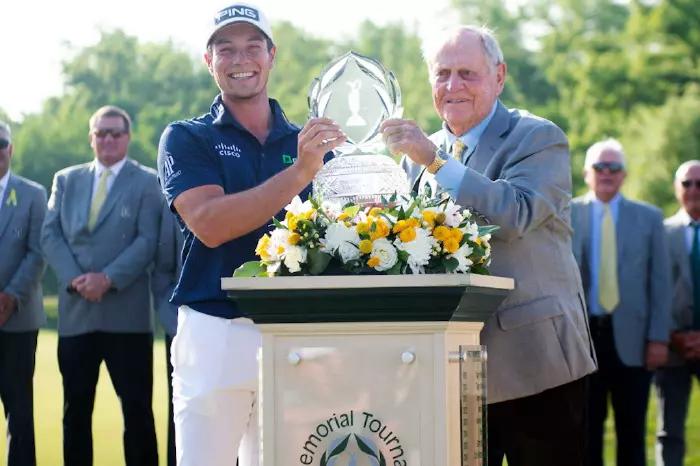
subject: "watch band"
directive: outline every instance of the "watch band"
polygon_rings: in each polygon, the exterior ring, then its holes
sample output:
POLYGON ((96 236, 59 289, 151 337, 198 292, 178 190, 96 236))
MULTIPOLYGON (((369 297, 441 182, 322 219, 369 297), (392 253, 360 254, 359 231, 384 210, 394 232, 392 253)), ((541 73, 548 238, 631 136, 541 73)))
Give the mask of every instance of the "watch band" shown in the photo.
POLYGON ((425 168, 429 173, 434 175, 439 171, 441 167, 447 163, 446 156, 447 154, 439 148, 435 152, 435 156, 433 161, 425 168))

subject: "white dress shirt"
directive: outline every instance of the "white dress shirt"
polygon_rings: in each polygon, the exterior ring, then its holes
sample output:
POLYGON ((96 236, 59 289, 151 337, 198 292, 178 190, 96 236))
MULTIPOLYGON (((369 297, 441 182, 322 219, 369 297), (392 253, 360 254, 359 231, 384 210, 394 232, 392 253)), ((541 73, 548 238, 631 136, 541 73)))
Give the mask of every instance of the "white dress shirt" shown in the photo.
POLYGON ((4 198, 5 191, 7 186, 9 182, 10 172, 9 168, 7 172, 1 179, 0 177, 0 212, 2 209, 6 201, 4 198))
POLYGON ((128 157, 124 157, 123 159, 117 162, 110 167, 106 167, 103 165, 96 159, 93 161, 95 170, 94 171, 94 178, 93 182, 92 191, 91 202, 94 198, 98 188, 100 178, 104 170, 109 169, 111 173, 107 180, 107 192, 108 194, 114 182, 114 181, 126 162, 127 158, 128 157))

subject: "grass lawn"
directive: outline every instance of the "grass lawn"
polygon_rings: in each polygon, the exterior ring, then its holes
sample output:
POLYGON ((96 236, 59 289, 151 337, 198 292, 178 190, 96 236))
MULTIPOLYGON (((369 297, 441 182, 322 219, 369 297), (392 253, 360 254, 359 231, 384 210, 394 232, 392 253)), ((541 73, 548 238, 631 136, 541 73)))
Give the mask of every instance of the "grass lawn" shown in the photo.
MULTIPOLYGON (((57 336, 54 330, 43 329, 39 335, 35 380, 35 425, 37 440, 37 457, 39 466, 58 466, 62 464, 62 438, 61 427, 62 395, 61 380, 56 358, 57 336)), ((93 421, 94 453, 94 464, 100 466, 118 466, 124 464, 122 441, 121 437, 123 426, 120 409, 107 372, 103 364, 98 385, 93 421)), ((165 351, 163 339, 156 339, 154 347, 154 399, 153 404, 159 447, 160 464, 165 466, 165 454, 167 406, 167 380, 165 370, 165 351)), ((688 449, 685 466, 700 466, 700 391, 697 382, 694 386, 687 429, 688 449)), ((647 444, 648 464, 654 464, 654 431, 656 411, 655 397, 652 395, 649 413, 647 444)), ((605 438, 606 444, 606 464, 614 466, 614 433, 610 414, 605 438)), ((3 431, 0 435, 0 464, 4 464, 6 439, 3 431)), ((55 316, 55 299, 47 298, 47 312, 50 318, 55 316)))

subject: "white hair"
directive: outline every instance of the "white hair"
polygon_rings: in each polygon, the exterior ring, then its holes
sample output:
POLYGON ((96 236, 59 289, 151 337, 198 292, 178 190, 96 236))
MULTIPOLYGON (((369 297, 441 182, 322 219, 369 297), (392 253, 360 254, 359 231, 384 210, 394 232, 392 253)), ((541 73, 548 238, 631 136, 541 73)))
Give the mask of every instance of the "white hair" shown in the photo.
POLYGON ((6 134, 9 140, 10 139, 11 140, 12 135, 10 125, 5 122, 0 120, 0 132, 2 132, 6 134))
POLYGON ((589 147, 586 153, 584 164, 584 169, 590 168, 597 159, 600 154, 605 151, 614 151, 620 155, 620 161, 624 167, 625 165, 625 153, 622 144, 617 140, 613 138, 609 138, 595 143, 589 147))
POLYGON ((675 173, 675 181, 680 181, 685 174, 691 167, 700 166, 700 160, 690 160, 681 164, 678 168, 675 173))
POLYGON ((442 29, 438 31, 430 33, 423 38, 421 47, 423 58, 429 67, 442 47, 449 42, 454 40, 464 33, 469 32, 476 34, 480 40, 485 54, 492 69, 504 62, 504 58, 503 53, 493 31, 484 26, 466 25, 461 25, 442 29))

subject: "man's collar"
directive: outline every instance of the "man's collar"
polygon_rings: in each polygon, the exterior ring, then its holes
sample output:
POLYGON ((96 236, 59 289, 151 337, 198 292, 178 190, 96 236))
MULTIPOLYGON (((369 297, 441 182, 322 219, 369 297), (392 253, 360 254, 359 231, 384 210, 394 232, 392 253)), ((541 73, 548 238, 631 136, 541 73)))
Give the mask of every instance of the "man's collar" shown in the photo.
POLYGON ((475 126, 473 127, 465 133, 459 136, 452 133, 445 121, 443 121, 442 126, 446 136, 447 149, 449 149, 457 138, 461 139, 471 151, 478 143, 480 138, 493 118, 498 107, 498 100, 496 100, 493 105, 490 113, 475 126))
MULTIPOLYGON (((595 204, 602 205, 606 203, 598 199, 593 191, 589 191, 585 196, 586 200, 595 204)), ((618 192, 607 204, 613 207, 617 207, 623 198, 622 194, 618 192)))
MULTIPOLYGON (((213 124, 217 126, 233 126, 244 131, 248 131, 233 115, 228 109, 224 103, 221 94, 218 94, 211 106, 211 114, 213 118, 213 124)), ((289 122, 279 104, 275 99, 268 98, 273 120, 268 139, 274 139, 273 135, 278 133, 287 134, 297 130, 296 126, 289 122)))
POLYGON ((698 223, 698 221, 694 220, 693 219, 687 212, 685 209, 681 208, 678 213, 678 215, 680 218, 684 226, 690 226, 696 223, 698 223))
POLYGON ((109 167, 104 166, 97 158, 94 159, 93 164, 95 171, 97 177, 99 177, 105 169, 109 168, 110 172, 116 177, 119 173, 125 164, 127 160, 128 156, 125 156, 124 158, 109 167))

